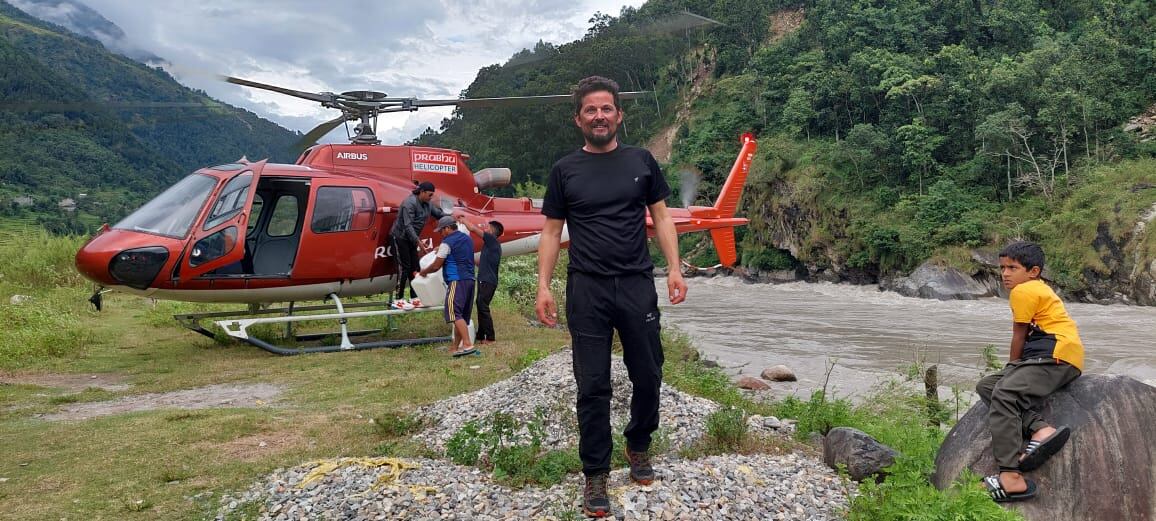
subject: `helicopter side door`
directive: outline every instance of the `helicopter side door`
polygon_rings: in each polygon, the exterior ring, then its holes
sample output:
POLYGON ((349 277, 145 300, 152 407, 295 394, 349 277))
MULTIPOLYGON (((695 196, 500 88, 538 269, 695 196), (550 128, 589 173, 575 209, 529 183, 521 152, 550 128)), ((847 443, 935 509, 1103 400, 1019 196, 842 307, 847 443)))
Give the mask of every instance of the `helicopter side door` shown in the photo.
POLYGON ((305 279, 339 279, 352 280, 369 278, 382 231, 375 193, 363 180, 327 179, 323 181, 315 181, 301 245, 301 256, 311 259, 309 263, 303 263, 295 269, 294 277, 305 279))
POLYGON ((251 164, 224 183, 210 209, 196 226, 187 246, 180 267, 180 280, 190 280, 228 265, 241 262, 244 257, 247 226, 260 174, 265 165, 265 161, 251 164))

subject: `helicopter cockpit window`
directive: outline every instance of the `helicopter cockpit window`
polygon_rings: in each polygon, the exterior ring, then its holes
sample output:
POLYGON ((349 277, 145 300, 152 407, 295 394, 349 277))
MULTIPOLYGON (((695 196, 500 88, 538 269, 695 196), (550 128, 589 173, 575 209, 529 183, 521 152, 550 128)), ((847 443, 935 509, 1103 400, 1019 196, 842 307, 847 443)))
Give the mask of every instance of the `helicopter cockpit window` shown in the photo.
POLYGON ((200 174, 193 174, 183 179, 115 225, 114 228, 148 233, 170 237, 180 238, 186 235, 217 182, 216 178, 200 174))
POLYGON ((273 205, 272 212, 266 230, 267 235, 273 237, 284 237, 296 234, 299 211, 298 199, 292 195, 282 195, 278 197, 273 205))
POLYGON ((375 206, 372 192, 366 188, 338 187, 322 187, 318 189, 311 225, 313 233, 321 233, 338 232, 368 229, 373 221, 375 206))
POLYGON ((238 231, 234 225, 224 229, 210 235, 196 242, 191 251, 189 257, 189 265, 195 267, 206 262, 219 258, 229 253, 236 245, 237 241, 238 231))
POLYGON ((202 229, 208 230, 224 222, 241 211, 245 205, 252 178, 252 173, 246 172, 231 179, 224 187, 202 229))

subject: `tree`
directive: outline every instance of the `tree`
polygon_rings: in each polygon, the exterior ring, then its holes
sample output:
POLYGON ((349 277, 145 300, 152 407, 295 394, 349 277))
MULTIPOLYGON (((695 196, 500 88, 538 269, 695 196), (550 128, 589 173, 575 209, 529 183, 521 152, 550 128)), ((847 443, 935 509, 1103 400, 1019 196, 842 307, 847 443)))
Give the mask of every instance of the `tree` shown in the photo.
POLYGON ((919 193, 923 194, 924 178, 934 169, 939 165, 934 158, 934 152, 942 143, 944 139, 935 129, 926 125, 922 117, 915 117, 910 124, 899 127, 897 133, 903 148, 902 158, 908 167, 918 173, 919 179, 919 193))

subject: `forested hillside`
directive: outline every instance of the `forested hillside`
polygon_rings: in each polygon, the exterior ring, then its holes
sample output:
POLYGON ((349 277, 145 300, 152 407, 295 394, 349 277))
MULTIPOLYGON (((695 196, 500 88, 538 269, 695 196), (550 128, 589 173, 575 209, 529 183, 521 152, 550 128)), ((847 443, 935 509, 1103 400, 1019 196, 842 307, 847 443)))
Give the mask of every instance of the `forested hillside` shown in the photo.
POLYGON ((57 232, 87 232, 100 223, 118 220, 137 205, 198 167, 235 160, 243 155, 291 162, 291 146, 299 136, 247 111, 224 105, 178 84, 168 74, 106 50, 98 41, 73 35, 62 28, 39 21, 0 0, 0 122, 0 216, 33 219, 57 232), (61 211, 57 202, 70 198, 78 204, 75 212, 61 211))
MULTIPOLYGON (((1156 101, 1156 4, 1147 1, 955 0, 837 1, 653 0, 616 18, 597 17, 585 39, 559 46, 541 44, 501 65, 481 70, 466 96, 558 93, 590 73, 616 78, 624 87, 653 89, 656 102, 628 104, 626 143, 641 143, 658 134, 673 136, 670 174, 691 165, 703 173, 701 196, 713 196, 733 157, 739 132, 754 131, 762 143, 745 201, 746 215, 753 220, 742 240, 742 262, 750 269, 796 269, 810 278, 875 282, 880 276, 909 270, 928 259, 969 269, 972 249, 989 250, 1015 237, 1041 241, 1051 256, 1049 275, 1076 296, 1094 300, 1129 299, 1156 304, 1151 262, 1156 256, 1156 237, 1140 223, 1156 214, 1156 143, 1127 123, 1156 101), (655 20, 684 9, 725 23, 721 27, 670 34, 649 30, 655 20)), ((485 110, 462 111, 420 140, 470 151, 478 165, 512 167, 517 181, 541 183, 552 161, 581 142, 564 107, 547 116, 485 110)))

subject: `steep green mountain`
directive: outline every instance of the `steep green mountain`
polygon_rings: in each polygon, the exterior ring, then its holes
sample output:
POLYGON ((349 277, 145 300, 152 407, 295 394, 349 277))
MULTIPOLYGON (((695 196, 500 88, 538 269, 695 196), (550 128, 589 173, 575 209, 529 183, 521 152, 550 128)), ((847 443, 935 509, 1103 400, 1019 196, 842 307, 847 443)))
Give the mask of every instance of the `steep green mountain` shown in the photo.
POLYGON ((224 105, 201 93, 183 87, 165 73, 106 50, 98 41, 71 34, 62 28, 36 20, 0 0, 0 122, 0 215, 34 217, 53 230, 83 232, 102 221, 116 221, 137 205, 198 167, 234 160, 242 156, 292 161, 291 147, 298 135, 244 110, 224 105), (67 197, 79 204, 76 212, 61 211, 56 204, 67 197))
MULTIPOLYGON (((1156 143, 1123 128, 1156 101, 1156 3, 1139 0, 931 0, 871 1, 653 0, 616 18, 598 18, 585 39, 557 47, 543 44, 504 65, 483 69, 465 95, 539 94, 564 88, 587 74, 601 74, 655 91, 658 107, 628 104, 629 143, 662 136, 672 148, 670 174, 689 164, 703 173, 702 194, 713 195, 731 163, 739 132, 754 131, 762 142, 744 205, 752 224, 742 235, 742 261, 750 270, 793 269, 812 279, 874 282, 931 260, 974 271, 971 249, 989 250, 1017 237, 1042 242, 1050 256, 1050 275, 1073 295, 1090 300, 1127 300, 1156 304, 1156 236, 1145 223, 1156 215, 1156 143), (650 37, 646 25, 682 8, 724 22, 725 26, 664 39, 650 37)), ((460 111, 419 141, 445 144, 471 152, 477 164, 512 166, 517 181, 541 183, 555 157, 580 143, 565 109, 557 109, 547 124, 522 115, 493 111, 460 111)), ((712 262, 710 250, 704 251, 695 263, 712 262)))

